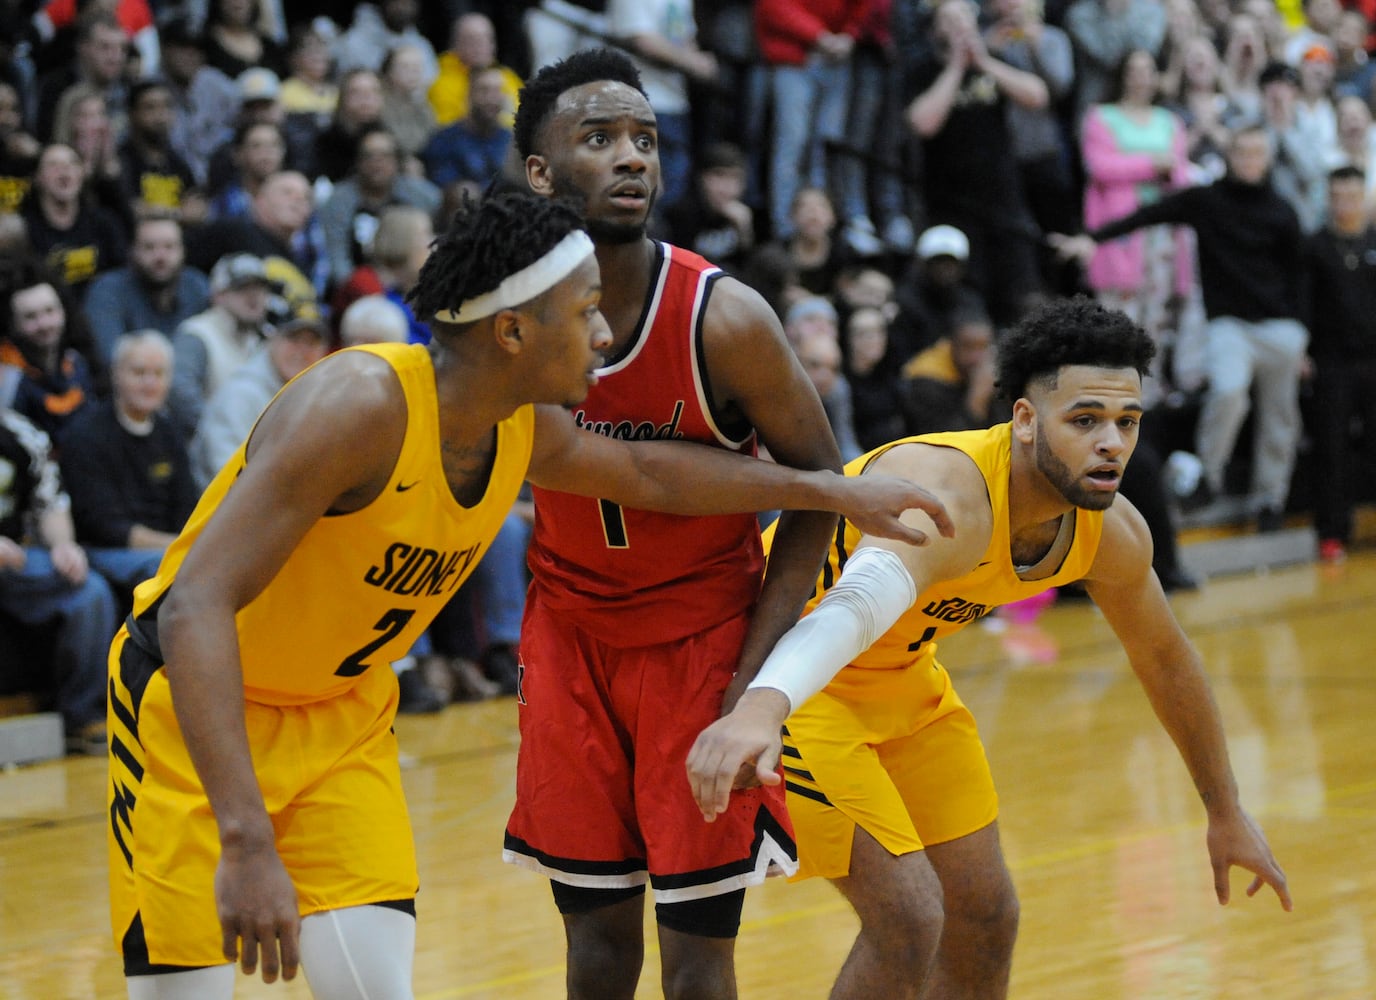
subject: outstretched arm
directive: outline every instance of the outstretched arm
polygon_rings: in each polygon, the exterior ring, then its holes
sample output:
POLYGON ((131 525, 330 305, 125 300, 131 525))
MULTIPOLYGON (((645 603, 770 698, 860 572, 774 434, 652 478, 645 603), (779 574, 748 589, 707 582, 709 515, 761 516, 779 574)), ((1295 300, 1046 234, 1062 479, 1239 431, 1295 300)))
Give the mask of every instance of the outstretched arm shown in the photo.
POLYGON ((400 385, 382 360, 352 352, 325 363, 285 390, 265 413, 254 433, 248 463, 189 551, 159 613, 159 632, 174 709, 190 755, 214 811, 221 842, 221 857, 214 884, 227 959, 240 957, 244 972, 254 972, 261 948, 264 981, 282 977, 292 979, 299 963, 299 912, 294 888, 276 851, 274 831, 256 777, 245 724, 243 679, 234 616, 267 586, 311 526, 331 508, 353 509, 385 486, 404 436, 405 410, 400 385))
POLYGON ((1285 910, 1293 908, 1285 876, 1272 854, 1263 832, 1242 807, 1229 760, 1222 722, 1203 670, 1201 659, 1174 617, 1151 565, 1152 545, 1146 524, 1129 502, 1119 496, 1104 518, 1104 534, 1096 561, 1086 582, 1088 591, 1123 644, 1131 664, 1157 716, 1176 745, 1197 788, 1208 817, 1208 846, 1218 901, 1225 905, 1230 899, 1229 870, 1234 864, 1256 875, 1246 893, 1251 897, 1264 885, 1272 886, 1285 910))
POLYGON ((528 473, 529 481, 542 488, 609 500, 628 507, 689 516, 702 516, 783 509, 826 513, 832 524, 838 512, 879 537, 894 538, 917 546, 927 544, 928 532, 899 520, 905 510, 918 509, 928 514, 939 531, 951 531, 949 518, 939 501, 928 491, 907 480, 891 476, 877 476, 862 483, 833 472, 801 470, 691 442, 622 442, 577 428, 565 410, 555 407, 537 407, 536 442, 528 473))
MULTIPOLYGON (((619 441, 578 429, 566 410, 550 406, 536 407, 537 428, 528 477, 536 486, 605 499, 630 507, 693 516, 774 510, 820 512, 809 516, 818 524, 817 560, 835 526, 834 514, 841 513, 866 532, 916 545, 926 544, 927 532, 900 522, 900 513, 913 507, 928 513, 939 532, 951 529, 944 509, 927 490, 896 476, 868 476, 863 482, 842 476, 826 417, 814 390, 772 319, 759 336, 734 345, 729 334, 721 334, 713 351, 713 389, 728 397, 757 430, 777 462, 762 461, 722 449, 678 441, 619 441), (754 370, 716 379, 717 371, 737 368, 754 370)), ((736 295, 746 301, 723 306, 737 315, 749 315, 751 306, 767 307, 743 286, 719 282, 708 319, 710 325, 717 303, 736 295)), ((810 558, 805 589, 810 590, 816 567, 810 558)))

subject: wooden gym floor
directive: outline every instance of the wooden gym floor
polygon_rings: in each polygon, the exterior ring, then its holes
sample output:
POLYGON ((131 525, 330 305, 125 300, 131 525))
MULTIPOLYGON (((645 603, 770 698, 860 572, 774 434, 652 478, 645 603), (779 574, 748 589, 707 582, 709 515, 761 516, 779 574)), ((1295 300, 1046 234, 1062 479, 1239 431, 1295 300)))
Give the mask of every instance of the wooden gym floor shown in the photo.
MULTIPOLYGON (((1031 625, 975 626, 945 646, 944 657, 982 727, 1002 796, 1002 834, 1023 904, 1011 993, 1018 1000, 1347 1000, 1376 997, 1376 569, 1376 553, 1358 552, 1340 567, 1307 566, 1211 580, 1201 592, 1175 597, 1174 607, 1204 655, 1225 720, 1243 801, 1261 822, 1290 878, 1296 911, 1284 914, 1269 891, 1247 900, 1243 875, 1234 875, 1234 903, 1221 909, 1213 899, 1201 808, 1175 751, 1151 715, 1114 638, 1090 605, 1061 603, 1031 625)), ((423 875, 415 982, 418 1000, 560 998, 563 972, 563 932, 543 880, 500 863, 501 834, 512 797, 516 747, 515 706, 509 699, 398 720, 423 875)), ((107 937, 103 761, 71 759, 0 774, 0 1000, 123 998, 119 966, 107 937)), ((855 932, 855 920, 830 885, 772 883, 749 893, 737 954, 742 998, 823 998, 855 932)), ((272 987, 243 980, 238 998, 306 998, 305 982, 272 987)), ((639 997, 658 997, 658 958, 651 939, 639 997)))

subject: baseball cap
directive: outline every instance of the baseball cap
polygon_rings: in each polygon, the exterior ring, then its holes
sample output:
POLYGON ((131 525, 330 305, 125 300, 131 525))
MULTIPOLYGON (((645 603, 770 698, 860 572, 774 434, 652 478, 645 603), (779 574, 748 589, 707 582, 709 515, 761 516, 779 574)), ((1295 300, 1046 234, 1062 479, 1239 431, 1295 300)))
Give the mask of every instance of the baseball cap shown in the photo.
POLYGON ((969 260, 969 242, 967 236, 960 230, 953 226, 943 224, 932 227, 924 231, 919 238, 916 249, 919 257, 925 260, 940 256, 949 256, 962 261, 969 260))
POLYGON ((235 79, 241 103, 276 100, 279 96, 281 87, 279 77, 272 71, 262 67, 254 67, 244 71, 235 79))
POLYGON ((329 330, 327 311, 317 302, 306 300, 290 302, 285 317, 275 325, 275 334, 285 334, 306 329, 312 329, 319 333, 322 338, 328 336, 329 330))
POLYGON ((1313 44, 1306 48, 1302 55, 1302 62, 1316 61, 1335 62, 1335 55, 1329 46, 1320 42, 1313 44))
POLYGON ((254 283, 270 284, 263 262, 259 257, 246 253, 235 253, 222 256, 213 267, 210 276, 210 289, 212 294, 254 283))

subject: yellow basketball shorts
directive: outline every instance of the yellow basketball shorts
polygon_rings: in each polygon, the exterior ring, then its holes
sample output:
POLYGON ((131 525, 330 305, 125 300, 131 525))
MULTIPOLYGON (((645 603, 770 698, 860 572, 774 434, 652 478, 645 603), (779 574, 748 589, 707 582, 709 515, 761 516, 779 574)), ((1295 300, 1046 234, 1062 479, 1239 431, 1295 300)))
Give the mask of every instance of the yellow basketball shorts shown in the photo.
POLYGON ((785 728, 783 758, 789 811, 794 823, 799 855, 798 879, 817 876, 835 879, 848 875, 855 826, 863 828, 896 857, 976 832, 997 819, 997 795, 975 721, 958 696, 945 669, 934 663, 895 670, 845 668, 830 684, 791 715, 785 728))
MULTIPOLYGON (((277 850, 296 888, 301 915, 364 904, 409 901, 419 889, 414 844, 400 778, 397 744, 391 728, 397 701, 397 683, 391 670, 372 668, 343 696, 303 706, 246 705, 247 732, 258 779, 275 830, 277 850)), ((216 821, 187 751, 173 709, 165 670, 121 629, 111 648, 109 698, 110 768, 108 841, 112 929, 129 971, 150 966, 205 966, 225 963, 214 892, 214 877, 220 854, 216 821)))

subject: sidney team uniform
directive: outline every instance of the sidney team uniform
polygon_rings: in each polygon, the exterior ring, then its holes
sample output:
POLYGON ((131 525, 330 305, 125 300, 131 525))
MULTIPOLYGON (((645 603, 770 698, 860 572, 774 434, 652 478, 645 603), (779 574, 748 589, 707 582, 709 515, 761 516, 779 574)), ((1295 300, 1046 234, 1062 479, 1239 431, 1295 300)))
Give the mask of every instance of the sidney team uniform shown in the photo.
MULTIPOLYGON (((858 475, 892 446, 917 442, 958 449, 975 461, 985 480, 994 518, 989 545, 976 568, 961 578, 942 582, 923 592, 898 622, 789 717, 784 734, 783 761, 789 808, 798 834, 800 877, 847 875, 855 827, 861 826, 892 854, 899 855, 962 837, 989 825, 997 816, 997 795, 974 720, 952 686, 950 676, 937 659, 937 641, 998 607, 1083 578, 1092 566, 1102 532, 1103 512, 1076 509, 1063 517, 1060 536, 1042 563, 1030 568, 1015 567, 1011 560, 1008 497, 1011 453, 1011 424, 985 430, 931 434, 890 443, 848 464, 847 475, 858 475)), ((807 610, 811 611, 839 576, 862 534, 844 520, 807 610)))
MULTIPOLYGON (((780 788, 734 794, 730 810, 710 826, 703 823, 684 776, 684 761, 697 734, 718 717, 723 694, 732 677, 762 580, 763 553, 755 515, 684 517, 622 508, 610 502, 537 489, 535 526, 529 558, 533 576, 521 638, 521 734, 516 805, 508 825, 504 858, 571 886, 625 890, 649 881, 660 904, 729 893, 796 866, 780 788)), ((617 438, 690 440, 753 455, 756 441, 750 426, 724 427, 714 414, 702 350, 702 321, 719 269, 681 248, 658 244, 655 278, 636 331, 618 358, 599 371, 599 382, 573 415, 584 430, 617 438)))
MULTIPOLYGON (((396 742, 392 729, 399 691, 390 663, 402 657, 473 569, 499 529, 525 477, 532 447, 535 411, 527 405, 498 425, 496 454, 484 497, 470 509, 456 502, 442 468, 433 366, 423 346, 381 345, 361 348, 390 362, 403 385, 408 415, 404 441, 391 477, 379 496, 359 511, 323 517, 312 526, 266 588, 236 616, 248 735, 256 773, 276 834, 277 849, 296 888, 302 915, 370 903, 409 905, 418 885, 412 835, 401 787, 396 742)), ((220 850, 215 820, 178 728, 158 640, 158 611, 186 555, 242 470, 246 446, 242 445, 209 486, 181 535, 168 549, 157 576, 137 588, 133 613, 114 641, 110 657, 110 858, 112 926, 129 974, 160 970, 159 966, 207 966, 225 963, 212 885, 220 850)))

